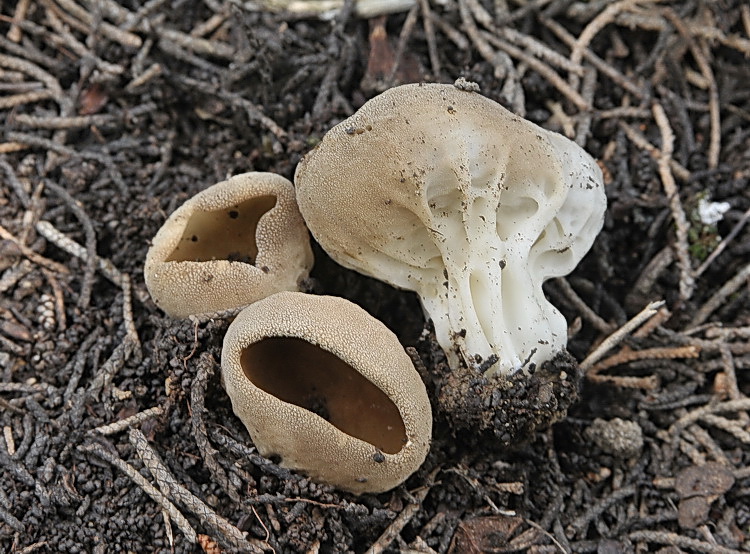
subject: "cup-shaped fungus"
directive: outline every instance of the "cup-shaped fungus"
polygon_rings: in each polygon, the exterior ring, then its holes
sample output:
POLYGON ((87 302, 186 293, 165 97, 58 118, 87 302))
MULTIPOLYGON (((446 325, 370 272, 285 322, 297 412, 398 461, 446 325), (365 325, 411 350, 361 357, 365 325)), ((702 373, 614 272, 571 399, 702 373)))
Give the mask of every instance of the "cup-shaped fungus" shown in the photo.
POLYGON ((236 176, 207 188, 188 200, 173 212, 155 236, 147 255, 144 270, 145 282, 155 303, 170 316, 179 317, 240 307, 280 291, 299 290, 299 284, 308 274, 313 262, 308 232, 297 207, 292 183, 280 175, 262 172, 251 172, 236 176))
POLYGON ((381 323, 355 304, 340 298, 283 291, 246 307, 230 325, 224 340, 222 355, 222 379, 235 413, 243 422, 260 453, 265 456, 278 455, 284 467, 302 471, 314 479, 356 493, 385 491, 399 485, 421 465, 429 449, 432 425, 431 409, 424 384, 395 335, 381 323))
POLYGON ((570 273, 591 246, 602 225, 606 202, 601 172, 592 157, 572 141, 521 118, 468 87, 436 84, 411 84, 390 89, 366 103, 358 112, 331 129, 298 166, 295 177, 298 204, 310 231, 332 258, 341 264, 399 287, 417 292, 452 367, 458 367, 459 355, 470 368, 488 370, 486 375, 513 373, 523 368, 532 369, 566 348, 566 319, 545 297, 541 285, 546 279, 570 273))

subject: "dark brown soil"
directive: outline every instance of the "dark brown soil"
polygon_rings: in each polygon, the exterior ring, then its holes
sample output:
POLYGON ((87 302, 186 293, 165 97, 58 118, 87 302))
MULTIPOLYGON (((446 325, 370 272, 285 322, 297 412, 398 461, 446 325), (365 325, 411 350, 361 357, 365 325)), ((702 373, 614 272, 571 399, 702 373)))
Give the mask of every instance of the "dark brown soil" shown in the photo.
POLYGON ((750 226, 750 8, 740 0, 659 2, 419 0, 411 10, 362 19, 348 3, 331 17, 262 9, 269 2, 156 0, 143 4, 128 0, 24 0, 3 3, 0 21, 0 400, 0 550, 7 552, 366 552, 750 552, 750 226), (623 336, 599 361, 570 366, 539 369, 533 378, 504 384, 498 396, 481 377, 449 372, 425 324, 417 298, 336 266, 318 247, 308 290, 353 299, 394 330, 413 355, 436 404, 433 447, 423 467, 402 486, 388 493, 358 497, 321 486, 258 456, 219 383, 217 368, 226 319, 174 321, 156 309, 146 293, 141 269, 149 242, 168 214, 190 196, 227 176, 253 170, 292 176, 298 160, 334 125, 386 87, 417 81, 453 82, 459 75, 480 85, 482 93, 545 127, 568 134, 602 162, 610 202, 605 226, 593 249, 570 277, 548 283, 546 292, 569 320, 569 353, 580 362, 652 301, 666 300, 657 314, 623 336), (699 205, 728 202, 728 210, 714 223, 700 216, 699 205), (455 391, 476 395, 456 414, 455 391))

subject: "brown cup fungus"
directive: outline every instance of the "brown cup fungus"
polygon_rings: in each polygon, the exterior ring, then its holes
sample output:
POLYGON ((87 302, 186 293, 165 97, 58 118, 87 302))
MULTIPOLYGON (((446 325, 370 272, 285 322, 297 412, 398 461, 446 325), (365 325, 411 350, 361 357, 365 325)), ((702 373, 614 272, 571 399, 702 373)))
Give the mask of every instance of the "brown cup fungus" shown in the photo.
POLYGON ((304 472, 313 479, 356 493, 386 491, 402 483, 422 464, 429 449, 432 424, 431 409, 424 385, 395 335, 361 308, 341 298, 283 291, 251 305, 242 311, 230 326, 224 340, 222 355, 222 379, 236 415, 242 420, 260 453, 265 456, 278 455, 282 466, 304 472))
POLYGON ((299 284, 308 274, 313 262, 308 233, 297 207, 292 184, 282 176, 263 172, 252 172, 239 175, 207 188, 188 200, 170 216, 156 235, 148 252, 144 270, 146 284, 155 303, 172 317, 184 317, 194 314, 214 312, 246 305, 280 291, 299 290, 299 284))

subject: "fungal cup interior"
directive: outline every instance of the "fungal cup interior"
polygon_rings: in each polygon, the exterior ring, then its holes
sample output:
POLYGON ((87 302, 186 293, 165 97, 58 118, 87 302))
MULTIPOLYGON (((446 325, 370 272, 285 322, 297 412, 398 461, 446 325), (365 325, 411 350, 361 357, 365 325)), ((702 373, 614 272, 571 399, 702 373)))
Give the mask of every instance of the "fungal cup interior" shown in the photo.
POLYGON ((285 402, 296 405, 321 417, 344 433, 369 443, 388 454, 396 454, 402 449, 407 439, 403 420, 396 405, 385 393, 351 366, 330 352, 303 340, 291 337, 269 337, 248 346, 241 354, 241 364, 245 375, 255 386, 285 402))
POLYGON ((190 216, 178 244, 165 261, 181 262, 186 261, 200 262, 214 260, 223 260, 236 261, 253 264, 258 254, 258 247, 256 241, 256 231, 260 218, 275 206, 277 199, 272 194, 252 198, 232 206, 214 211, 195 210, 190 216))

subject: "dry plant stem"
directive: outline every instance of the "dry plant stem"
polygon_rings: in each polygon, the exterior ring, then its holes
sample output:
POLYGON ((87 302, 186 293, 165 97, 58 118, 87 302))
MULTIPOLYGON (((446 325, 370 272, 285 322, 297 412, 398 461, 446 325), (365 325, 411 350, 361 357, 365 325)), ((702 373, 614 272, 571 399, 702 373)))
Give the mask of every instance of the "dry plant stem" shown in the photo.
POLYGON ((120 75, 125 72, 125 68, 119 65, 108 62, 98 57, 82 43, 67 29, 66 24, 86 34, 90 34, 89 28, 59 9, 51 0, 40 0, 45 7, 47 20, 55 31, 55 40, 63 39, 65 45, 81 58, 93 61, 97 68, 103 72, 113 75, 120 75))
MULTIPOLYGON (((13 122, 20 127, 36 129, 51 129, 56 130, 67 129, 86 128, 92 126, 105 126, 117 123, 117 119, 113 115, 107 114, 99 114, 82 116, 60 117, 40 117, 23 114, 17 114, 13 116, 13 122)), ((35 93, 43 97, 46 91, 40 91, 35 93)), ((0 102, 0 108, 4 107, 0 102)))
MULTIPOLYGON (((87 258, 87 250, 79 244, 68 237, 59 231, 50 223, 46 221, 39 221, 35 227, 37 232, 56 246, 70 254, 85 261, 87 258)), ((123 279, 123 274, 106 258, 98 257, 98 269, 106 278, 116 285, 122 287, 123 279)), ((148 297, 146 291, 138 290, 135 297, 142 303, 147 301, 148 297)), ((64 269, 63 273, 69 273, 66 267, 61 265, 64 269)))
POLYGON ((40 268, 42 272, 52 289, 54 297, 54 306, 58 332, 63 332, 67 327, 67 318, 65 308, 64 293, 62 287, 59 282, 54 273, 44 268, 40 268))
POLYGON ((430 60, 433 77, 440 78, 441 74, 441 67, 438 53, 434 27, 429 4, 429 0, 417 0, 422 14, 423 22, 423 26, 428 47, 428 52, 430 60))
POLYGON ((97 433, 105 436, 118 433, 132 427, 140 424, 149 419, 163 415, 163 410, 159 405, 140 412, 121 420, 89 430, 92 433, 97 433))
POLYGON ((3 54, 0 54, 0 67, 3 67, 21 72, 43 83, 49 91, 53 94, 53 98, 59 103, 63 103, 64 94, 58 80, 49 73, 41 68, 25 59, 20 58, 3 54))
POLYGON ((707 414, 711 414, 729 412, 745 411, 750 410, 750 398, 741 398, 743 399, 733 400, 707 405, 696 409, 683 416, 673 423, 669 428, 668 435, 672 437, 677 437, 680 431, 689 425, 699 420, 707 414))
POLYGON ((426 484, 413 495, 415 502, 409 503, 391 523, 383 533, 370 547, 365 554, 379 554, 385 551, 401 532, 404 528, 419 511, 421 509, 422 503, 431 489, 435 477, 439 471, 439 467, 431 473, 426 484))
POLYGON ((80 203, 77 201, 62 187, 50 180, 44 180, 45 187, 51 191, 62 200, 70 209, 79 221, 84 231, 86 242, 86 249, 85 268, 77 305, 79 309, 85 310, 89 306, 93 284, 94 276, 98 262, 96 236, 92 222, 80 203))
MULTIPOLYGON (((16 5, 13 17, 14 21, 21 21, 25 19, 30 2, 30 0, 20 0, 16 5)), ((21 41, 22 36, 22 32, 19 26, 15 23, 13 23, 10 28, 7 34, 7 38, 13 42, 17 43, 21 41)))
POLYGON ((684 346, 680 347, 658 347, 635 351, 628 349, 624 349, 618 353, 600 362, 589 368, 587 376, 594 375, 616 366, 640 360, 663 359, 680 359, 697 358, 700 353, 700 348, 693 346, 684 346))
POLYGON ((24 208, 31 208, 31 199, 20 181, 17 177, 13 168, 4 157, 0 157, 0 169, 2 169, 6 176, 5 183, 9 184, 11 188, 20 201, 24 208))
MULTIPOLYGON (((721 358, 721 363, 726 382, 726 391, 730 399, 737 400, 744 398, 744 396, 740 391, 737 379, 735 361, 728 344, 723 341, 719 341, 719 350, 721 358)), ((746 415, 742 420, 746 423, 749 421, 746 415)))
POLYGON ((698 444, 704 447, 709 454, 717 461, 731 468, 732 464, 722 449, 716 443, 709 433, 699 425, 695 424, 687 427, 684 433, 690 433, 698 444))
POLYGON ((565 530, 566 535, 570 540, 576 536, 584 535, 590 523, 605 511, 609 507, 619 501, 636 493, 636 485, 631 485, 614 491, 608 496, 600 500, 594 504, 583 514, 574 520, 565 530))
POLYGON ((216 459, 217 450, 213 447, 209 441, 203 416, 205 411, 205 393, 208 382, 215 372, 215 362, 209 353, 204 353, 198 358, 197 371, 191 387, 190 401, 192 430, 198 449, 212 476, 233 501, 240 504, 242 500, 236 487, 232 484, 223 468, 219 464, 216 459))
POLYGON ((194 544, 197 542, 197 537, 195 532, 187 520, 175 506, 156 488, 134 468, 118 457, 112 454, 102 446, 97 444, 88 444, 77 447, 80 451, 92 454, 106 461, 118 469, 128 477, 159 505, 162 509, 166 511, 181 531, 187 540, 194 544))
POLYGON ((607 384, 620 388, 638 389, 648 391, 656 390, 659 385, 659 380, 656 376, 652 375, 641 377, 610 375, 601 375, 597 373, 591 372, 585 376, 588 380, 594 383, 607 384))
POLYGON ((663 12, 665 16, 674 26, 687 43, 693 57, 698 65, 702 75, 709 85, 710 137, 708 155, 708 162, 709 168, 713 169, 718 166, 721 144, 721 125, 718 87, 713 72, 704 52, 698 46, 682 20, 672 8, 665 8, 663 12))
POLYGON ((505 66, 500 62, 498 53, 494 50, 480 32, 466 4, 466 0, 459 0, 459 6, 462 23, 470 39, 482 57, 488 62, 494 66, 498 77, 504 76, 507 72, 505 66))
POLYGON ((591 105, 555 71, 549 65, 507 42, 487 32, 480 33, 487 41, 505 52, 512 57, 517 59, 526 64, 544 78, 581 111, 586 111, 591 109, 591 105))
POLYGON ((591 353, 581 362, 580 367, 582 371, 586 372, 608 352, 623 340, 629 334, 656 314, 660 308, 664 305, 664 301, 657 301, 650 303, 638 314, 609 336, 591 353))
POLYGON ((67 267, 54 261, 48 259, 38 254, 25 245, 18 239, 3 227, 0 224, 0 239, 7 240, 13 242, 23 255, 31 261, 50 270, 63 274, 68 274, 69 272, 67 267))
POLYGON ((676 226, 676 250, 677 262, 680 269, 679 293, 681 301, 686 301, 692 296, 695 286, 688 247, 688 237, 689 225, 679 197, 679 192, 673 177, 670 165, 672 157, 674 141, 674 135, 663 108, 660 103, 654 103, 653 108, 654 117, 661 133, 662 143, 661 154, 658 160, 658 168, 664 190, 669 201, 673 219, 676 226))
MULTIPOLYGON (((7 109, 18 106, 48 99, 54 97, 53 92, 46 90, 42 90, 38 91, 32 91, 0 98, 0 109, 7 109)), ((14 120, 18 123, 18 118, 23 114, 16 114, 14 120)))
POLYGON ((606 321, 585 303, 565 278, 558 278, 553 280, 565 297, 580 313, 581 317, 593 325, 599 331, 603 333, 613 333, 615 326, 606 321))
POLYGON ((130 277, 128 274, 122 274, 122 284, 123 300, 122 315, 127 337, 133 344, 140 357, 140 341, 134 321, 132 307, 132 289, 130 277))
POLYGON ((394 62, 390 72, 387 78, 387 83, 392 86, 395 81, 395 76, 401 64, 402 59, 414 27, 417 22, 419 9, 416 5, 410 9, 402 26, 394 56, 394 62))
MULTIPOLYGON (((105 37, 124 46, 131 48, 139 48, 142 44, 142 39, 137 35, 120 29, 106 22, 99 22, 95 30, 105 37)), ((86 10, 77 4, 72 0, 55 0, 58 5, 80 20, 89 28, 84 31, 88 34, 94 34, 95 29, 90 28, 94 23, 94 17, 86 10)))
POLYGON ((672 314, 666 307, 661 307, 655 316, 645 323, 636 331, 631 335, 635 338, 644 338, 649 336, 653 331, 671 318, 672 314))
MULTIPOLYGON (((698 552, 709 554, 741 554, 743 551, 723 547, 712 542, 705 542, 672 532, 642 530, 629 533, 628 538, 635 543, 646 542, 683 548, 698 552)), ((649 551, 646 547, 639 551, 649 551)))
MULTIPOLYGON (((637 85, 611 65, 586 48, 583 52, 583 57, 602 74, 607 76, 616 84, 634 96, 639 99, 643 99, 645 95, 643 87, 637 85)), ((562 25, 551 19, 542 17, 541 22, 548 28, 562 41, 569 47, 573 47, 577 40, 562 25)))
POLYGON ((695 327, 705 322, 715 310, 719 308, 727 299, 731 295, 737 291, 741 287, 750 279, 750 263, 741 269, 735 276, 730 279, 715 293, 709 298, 706 302, 696 313, 690 323, 689 327, 695 327))
POLYGON ((90 383, 87 392, 88 395, 96 399, 102 390, 110 386, 114 377, 122 368, 133 353, 136 347, 136 343, 126 334, 124 339, 114 350, 110 356, 99 369, 94 378, 90 383))
POLYGON ((272 133, 280 140, 285 138, 287 134, 273 119, 263 114, 262 109, 245 98, 237 94, 217 90, 203 82, 183 76, 179 80, 186 85, 202 92, 210 96, 215 96, 225 101, 230 103, 247 114, 248 118, 251 123, 257 122, 272 133))
MULTIPOLYGON (((604 27, 613 22, 617 14, 628 9, 635 4, 635 0, 623 0, 609 5, 593 19, 589 22, 571 47, 570 62, 580 65, 583 57, 583 52, 588 49, 589 45, 593 39, 604 27)), ((579 77, 575 74, 571 74, 569 78, 570 85, 576 90, 579 85, 579 77)))
POLYGON ((736 237, 750 218, 750 207, 744 213, 741 219, 735 225, 730 232, 711 253, 701 265, 695 270, 694 275, 696 279, 702 275, 714 261, 736 237))
POLYGON ((720 429, 732 435, 740 441, 750 446, 750 433, 744 430, 741 423, 735 420, 730 420, 714 414, 706 414, 701 417, 701 421, 720 429))
POLYGON ((470 48, 470 43, 463 34, 446 21, 433 12, 430 12, 430 18, 435 25, 437 25, 450 41, 461 51, 466 51, 470 48))
POLYGON ((129 431, 129 439, 144 464, 155 479, 160 488, 171 498, 201 520, 201 522, 212 530, 218 531, 233 548, 237 548, 244 552, 259 553, 264 551, 262 543, 254 539, 246 539, 243 533, 230 523, 219 515, 205 503, 179 484, 172 475, 150 446, 146 438, 140 430, 134 428, 129 431))
MULTIPOLYGON (((648 152, 654 159, 658 161, 661 155, 661 151, 654 146, 638 131, 626 122, 618 121, 618 124, 623 130, 628 139, 639 148, 648 152)), ((686 182, 690 180, 691 174, 686 168, 673 159, 669 160, 670 167, 675 176, 682 181, 686 182)))
MULTIPOLYGON (((581 94, 583 98, 590 107, 593 107, 594 97, 598 80, 598 75, 596 70, 592 67, 586 67, 581 88, 581 94)), ((578 115, 578 121, 576 126, 575 141, 580 147, 585 148, 588 137, 590 133, 592 118, 593 120, 593 113, 591 109, 583 111, 578 115)))
POLYGON ((11 140, 31 146, 39 147, 52 153, 61 154, 74 159, 87 159, 94 160, 106 167, 113 182, 124 196, 128 195, 128 189, 119 171, 110 156, 102 152, 78 151, 53 140, 48 139, 32 134, 13 131, 6 132, 6 138, 11 140))

